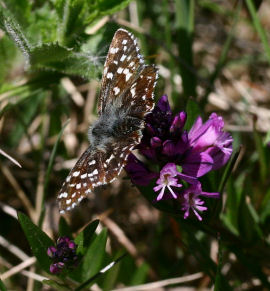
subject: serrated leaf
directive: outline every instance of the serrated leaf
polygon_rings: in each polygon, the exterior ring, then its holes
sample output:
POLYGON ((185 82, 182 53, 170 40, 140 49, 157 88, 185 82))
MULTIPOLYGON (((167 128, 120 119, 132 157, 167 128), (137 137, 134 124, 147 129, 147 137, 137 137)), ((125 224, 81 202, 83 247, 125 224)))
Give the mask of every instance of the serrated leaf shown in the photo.
POLYGON ((39 46, 33 47, 30 51, 30 63, 32 66, 46 64, 59 61, 64 59, 70 56, 72 52, 72 50, 59 45, 58 43, 51 43, 49 44, 43 44, 39 46))
POLYGON ((33 68, 55 71, 66 74, 75 75, 83 77, 88 79, 96 77, 98 72, 99 61, 98 57, 93 56, 89 54, 83 53, 77 53, 72 50, 65 47, 61 46, 57 43, 53 43, 49 44, 44 44, 40 46, 32 48, 30 52, 30 63, 33 68))
POLYGON ((47 251, 48 247, 54 245, 54 243, 46 233, 44 232, 33 223, 26 215, 22 213, 18 213, 18 219, 24 232, 29 243, 32 251, 40 265, 45 271, 49 273, 49 267, 51 263, 51 261, 47 254, 47 251))
POLYGON ((4 8, 0 4, 0 28, 7 33, 8 36, 13 40, 16 45, 22 52, 26 59, 27 64, 28 63, 29 57, 30 45, 23 32, 20 26, 13 15, 10 13, 8 9, 4 8))

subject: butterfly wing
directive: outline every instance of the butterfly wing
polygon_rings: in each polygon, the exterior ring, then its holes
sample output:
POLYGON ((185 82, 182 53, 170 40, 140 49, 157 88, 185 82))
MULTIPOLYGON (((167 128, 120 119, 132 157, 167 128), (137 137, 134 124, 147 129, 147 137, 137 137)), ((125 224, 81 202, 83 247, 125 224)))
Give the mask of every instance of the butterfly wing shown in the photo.
POLYGON ((91 193, 94 188, 106 184, 111 183, 120 173, 127 160, 127 158, 133 147, 133 146, 128 139, 122 148, 119 145, 114 143, 110 145, 110 147, 107 152, 99 151, 93 151, 91 146, 83 153, 75 165, 72 169, 64 182, 57 198, 59 205, 60 213, 62 214, 72 209, 84 198, 91 193))
POLYGON ((140 53, 140 51, 135 38, 131 33, 123 29, 118 29, 115 34, 112 40, 107 56, 105 63, 101 86, 102 89, 100 93, 98 105, 98 110, 100 115, 104 112, 105 108, 108 103, 113 101, 121 96, 127 92, 121 88, 130 88, 136 78, 137 78, 144 66, 144 62, 143 58, 140 53))
POLYGON ((141 132, 144 124, 143 117, 152 110, 154 105, 153 92, 156 83, 157 73, 157 69, 153 66, 145 65, 143 58, 140 53, 137 43, 133 35, 126 30, 120 29, 114 35, 105 63, 98 106, 99 116, 103 114, 108 104, 113 103, 122 108, 127 114, 127 119, 126 123, 121 124, 122 128, 118 130, 131 132, 123 138, 119 138, 118 142, 113 142, 107 145, 106 151, 97 150, 91 146, 83 153, 69 174, 60 191, 58 197, 60 212, 63 213, 73 208, 96 187, 102 185, 112 182, 119 174, 126 163, 128 156, 134 147, 140 142, 142 134, 141 132), (132 117, 140 124, 140 129, 132 131, 132 117))

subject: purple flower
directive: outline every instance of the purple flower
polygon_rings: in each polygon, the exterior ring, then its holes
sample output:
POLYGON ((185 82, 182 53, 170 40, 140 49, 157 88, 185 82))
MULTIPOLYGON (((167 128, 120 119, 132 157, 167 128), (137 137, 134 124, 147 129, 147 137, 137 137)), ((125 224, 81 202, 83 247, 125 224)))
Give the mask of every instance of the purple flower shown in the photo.
POLYGON ((59 273, 66 267, 68 268, 76 266, 76 265, 78 261, 78 257, 76 253, 77 246, 74 241, 67 237, 60 237, 57 241, 56 246, 50 246, 47 250, 47 254, 53 261, 53 262, 50 266, 50 272, 54 274, 58 274, 59 273))
POLYGON ((160 172, 160 178, 155 182, 159 185, 153 188, 155 192, 161 191, 160 192, 156 199, 158 201, 162 199, 166 188, 169 190, 173 198, 175 199, 177 198, 177 194, 175 193, 171 187, 182 187, 182 184, 177 184, 178 179, 174 177, 177 177, 179 173, 177 170, 176 165, 172 163, 168 163, 168 164, 164 166, 162 170, 160 172))
POLYGON ((187 115, 185 112, 179 112, 174 118, 171 124, 170 129, 170 133, 172 134, 176 134, 182 130, 184 126, 186 121, 187 115))
POLYGON ((150 182, 153 179, 158 177, 160 175, 157 173, 155 173, 148 170, 147 167, 132 154, 131 153, 128 157, 128 162, 125 168, 126 171, 130 177, 132 182, 137 185, 143 186, 147 186, 150 182))
POLYGON ((62 272, 62 271, 65 266, 65 264, 61 262, 57 262, 59 263, 54 263, 50 265, 50 272, 54 274, 58 274, 62 272))
POLYGON ((223 119, 215 113, 212 113, 207 121, 203 123, 202 118, 198 117, 191 129, 188 131, 184 129, 187 118, 187 114, 182 111, 173 116, 168 100, 167 96, 162 96, 151 113, 147 115, 145 121, 146 123, 141 142, 137 147, 141 155, 145 157, 145 163, 138 160, 134 155, 130 155, 126 166, 126 170, 134 184, 145 186, 149 184, 152 180, 156 179, 156 186, 152 189, 158 193, 156 201, 164 199, 175 199, 180 196, 187 197, 183 201, 183 209, 185 209, 185 219, 189 216, 190 209, 201 219, 197 211, 205 211, 207 208, 203 206, 204 202, 197 196, 206 196, 206 192, 202 192, 200 183, 197 179, 210 171, 218 169, 224 165, 229 159, 232 153, 232 144, 233 140, 230 134, 223 131, 224 125, 223 119), (150 170, 151 169, 156 169, 156 171, 150 170))
POLYGON ((224 123, 222 117, 218 116, 216 113, 212 113, 207 121, 203 124, 201 117, 198 117, 194 124, 188 133, 188 137, 190 148, 182 162, 183 172, 194 176, 199 177, 205 174, 211 170, 215 170, 223 166, 229 159, 232 153, 232 144, 233 140, 230 134, 223 131, 224 123))
POLYGON ((209 193, 211 192, 206 192, 202 191, 201 184, 199 181, 198 183, 192 185, 187 189, 183 191, 181 199, 182 209, 184 212, 184 219, 186 219, 190 214, 190 210, 192 210, 196 216, 201 222, 202 218, 199 214, 198 211, 202 212, 207 210, 207 207, 202 205, 204 205, 204 201, 202 201, 198 196, 202 196, 214 198, 219 198, 219 193, 215 192, 209 193))
POLYGON ((146 124, 141 143, 137 147, 142 155, 144 155, 148 160, 158 164, 162 167, 167 163, 172 162, 182 167, 184 173, 190 176, 196 177, 200 177, 204 175, 209 171, 217 169, 226 164, 232 153, 232 138, 229 133, 223 132, 224 123, 222 118, 214 112, 204 124, 199 116, 189 132, 183 129, 188 115, 184 112, 180 112, 173 117, 172 112, 169 105, 167 96, 162 96, 151 113, 146 116, 146 124))

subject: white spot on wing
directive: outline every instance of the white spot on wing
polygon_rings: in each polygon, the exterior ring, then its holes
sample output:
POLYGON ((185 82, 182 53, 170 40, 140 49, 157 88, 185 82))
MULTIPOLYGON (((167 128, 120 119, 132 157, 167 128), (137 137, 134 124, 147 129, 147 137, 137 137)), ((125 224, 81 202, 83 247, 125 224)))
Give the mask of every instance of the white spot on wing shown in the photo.
POLYGON ((129 72, 129 69, 125 68, 123 72, 126 76, 129 72))
POLYGON ((132 97, 134 97, 135 96, 136 90, 137 89, 133 88, 130 90, 132 97))
POLYGON ((113 74, 114 73, 110 72, 108 73, 107 74, 107 79, 112 79, 113 78, 113 74))
POLYGON ((121 63, 122 62, 126 59, 127 55, 123 54, 120 59, 121 63))
POLYGON ((114 54, 118 52, 119 48, 117 46, 116 48, 112 47, 111 46, 110 53, 113 54, 114 54))
POLYGON ((67 198, 68 197, 68 193, 66 192, 64 192, 60 194, 59 197, 60 198, 67 198))
POLYGON ((114 157, 113 153, 106 161, 107 165, 114 157))
POLYGON ((113 90, 115 95, 117 95, 120 91, 121 90, 117 87, 114 87, 113 90))
POLYGON ((120 66, 117 70, 117 73, 120 74, 123 72, 123 68, 121 67, 120 66))
POLYGON ((75 177, 79 176, 80 172, 81 171, 75 171, 73 174, 74 178, 75 177))
POLYGON ((96 168, 92 173, 92 175, 97 175, 98 174, 98 170, 96 168))

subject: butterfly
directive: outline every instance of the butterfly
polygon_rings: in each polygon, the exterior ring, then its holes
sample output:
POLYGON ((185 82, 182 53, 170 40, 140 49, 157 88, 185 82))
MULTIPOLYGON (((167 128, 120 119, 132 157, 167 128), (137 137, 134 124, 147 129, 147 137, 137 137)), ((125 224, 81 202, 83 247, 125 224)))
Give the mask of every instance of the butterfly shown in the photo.
POLYGON ((150 113, 154 106, 154 97, 153 93, 158 75, 157 67, 150 65, 146 65, 138 47, 135 37, 129 32, 123 29, 118 29, 115 33, 109 48, 104 67, 98 104, 98 118, 88 130, 88 137, 90 144, 86 151, 80 157, 70 172, 62 186, 57 198, 59 204, 60 214, 73 208, 84 198, 89 194, 93 192, 94 188, 103 185, 110 183, 117 178, 124 166, 126 165, 128 156, 135 146, 139 144, 142 137, 142 131, 144 127, 144 118, 146 114, 150 113))

